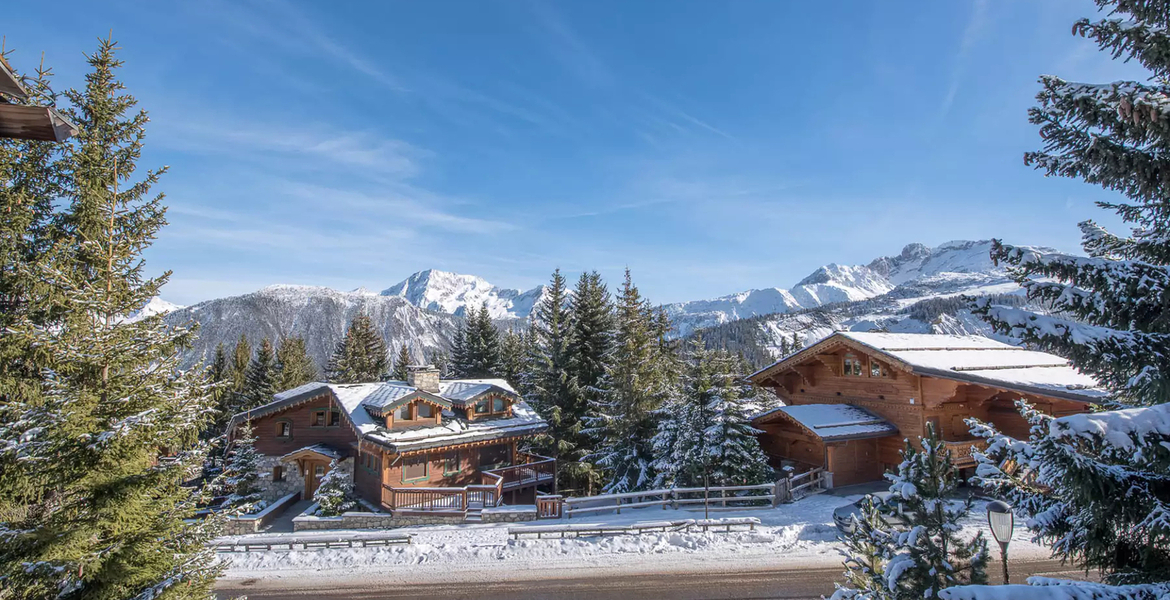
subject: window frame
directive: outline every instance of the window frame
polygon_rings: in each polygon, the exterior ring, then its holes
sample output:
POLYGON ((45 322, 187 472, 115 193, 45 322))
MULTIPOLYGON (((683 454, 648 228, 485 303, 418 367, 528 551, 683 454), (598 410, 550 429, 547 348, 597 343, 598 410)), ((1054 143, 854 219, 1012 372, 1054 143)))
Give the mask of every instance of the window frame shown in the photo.
POLYGON ((490 414, 491 405, 488 398, 483 398, 475 402, 473 410, 475 415, 485 415, 490 414), (481 406, 483 407, 483 410, 480 410, 481 406))
POLYGON ((293 432, 292 421, 286 418, 284 419, 275 420, 276 430, 275 438, 278 440, 293 440, 293 432), (287 428, 287 435, 283 432, 287 428))
POLYGON ((312 410, 310 420, 310 428, 323 428, 327 426, 327 418, 328 409, 322 408, 312 410), (320 418, 320 422, 318 424, 318 417, 320 418))
POLYGON ((851 377, 862 377, 866 376, 866 369, 863 363, 863 359, 857 354, 851 352, 845 354, 842 358, 842 372, 844 376, 851 377), (851 363, 856 366, 856 369, 851 369, 851 363))
POLYGON ((444 453, 443 458, 443 475, 448 476, 457 474, 461 472, 461 456, 459 450, 452 450, 444 453), (454 461, 455 470, 449 470, 448 468, 452 460, 454 461))
POLYGON ((889 374, 888 367, 880 361, 869 359, 869 376, 873 378, 888 378, 889 374))
POLYGON ((395 423, 402 422, 412 422, 417 419, 412 418, 411 403, 406 403, 396 408, 393 415, 395 423), (404 413, 406 416, 400 416, 400 413, 404 413))
POLYGON ((430 461, 425 455, 417 457, 409 457, 404 459, 403 465, 401 471, 401 477, 402 483, 409 483, 428 480, 429 478, 429 465, 430 461), (419 476, 407 478, 407 468, 409 467, 412 460, 420 460, 423 466, 423 474, 419 476))
POLYGON ((425 402, 419 402, 415 404, 415 414, 416 420, 434 418, 435 414, 435 407, 429 403, 425 402), (425 416, 421 414, 424 406, 429 413, 429 414, 425 416))
POLYGON ((283 466, 279 464, 273 466, 272 471, 272 482, 283 482, 285 479, 285 470, 283 466))
POLYGON ((508 411, 508 406, 506 398, 499 396, 493 396, 491 410, 492 408, 492 414, 504 414, 508 411), (497 403, 498 403, 500 407, 498 410, 496 407, 497 403))
POLYGON ((327 422, 326 427, 339 427, 341 424, 341 411, 336 408, 330 408, 327 413, 327 422))

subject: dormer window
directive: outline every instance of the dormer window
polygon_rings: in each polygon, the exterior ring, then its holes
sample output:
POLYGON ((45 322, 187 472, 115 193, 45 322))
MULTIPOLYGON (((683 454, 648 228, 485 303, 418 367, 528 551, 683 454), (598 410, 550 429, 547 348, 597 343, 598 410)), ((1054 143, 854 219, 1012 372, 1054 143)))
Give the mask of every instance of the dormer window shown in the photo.
POLYGON ((489 414, 489 401, 486 399, 482 399, 476 403, 474 408, 475 414, 489 414))
POLYGON ((863 376, 862 360, 857 355, 850 353, 851 354, 846 354, 843 360, 843 374, 846 376, 854 376, 858 377, 863 376))
POLYGON ((500 397, 493 398, 492 411, 495 413, 501 413, 505 412, 506 408, 506 403, 504 398, 500 397))
POLYGON ((335 409, 319 409, 312 412, 310 425, 313 427, 334 427, 340 425, 340 412, 335 409))
POLYGON ((394 421, 411 421, 410 406, 408 403, 397 408, 394 414, 394 421))
POLYGON ((416 405, 417 409, 417 417, 421 419, 426 418, 428 419, 434 417, 434 408, 432 405, 422 402, 421 402, 416 405))

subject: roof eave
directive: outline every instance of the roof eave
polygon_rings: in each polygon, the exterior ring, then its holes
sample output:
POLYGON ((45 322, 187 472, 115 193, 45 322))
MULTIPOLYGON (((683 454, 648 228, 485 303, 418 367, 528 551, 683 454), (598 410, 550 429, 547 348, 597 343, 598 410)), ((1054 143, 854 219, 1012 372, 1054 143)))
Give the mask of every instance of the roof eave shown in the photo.
POLYGON ((934 377, 975 384, 1021 393, 1050 397, 1089 404, 1097 402, 1093 398, 1070 391, 1065 391, 1026 385, 1015 385, 995 379, 980 377, 969 372, 955 371, 948 369, 941 369, 925 367, 915 367, 913 372, 918 375, 934 377))

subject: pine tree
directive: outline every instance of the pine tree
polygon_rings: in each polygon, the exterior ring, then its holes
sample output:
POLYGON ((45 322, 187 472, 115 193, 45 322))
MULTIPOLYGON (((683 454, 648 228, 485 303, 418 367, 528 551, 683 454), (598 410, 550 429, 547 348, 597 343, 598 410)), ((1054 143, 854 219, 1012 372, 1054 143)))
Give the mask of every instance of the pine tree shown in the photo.
POLYGON ((502 373, 502 366, 501 345, 499 333, 491 319, 485 302, 479 310, 468 321, 468 331, 465 337, 467 344, 467 361, 463 376, 470 378, 488 378, 499 377, 502 373))
POLYGON ((891 482, 890 491, 901 504, 906 527, 902 530, 876 527, 880 521, 870 512, 863 512, 864 526, 859 526, 849 536, 848 548, 863 550, 859 555, 845 555, 851 581, 877 586, 871 588, 851 589, 839 587, 835 598, 891 598, 904 599, 939 598, 942 590, 956 586, 985 584, 988 555, 987 543, 980 531, 969 541, 958 534, 961 519, 971 511, 972 500, 951 501, 959 482, 959 477, 946 446, 939 438, 932 425, 927 424, 927 436, 920 438, 921 451, 907 440, 902 461, 895 472, 886 475, 891 482), (858 569, 870 568, 880 554, 880 573, 853 572, 858 569), (880 553, 872 552, 872 547, 882 548, 880 553))
POLYGON ((567 306, 565 279, 557 268, 533 312, 530 328, 530 345, 528 357, 528 369, 524 379, 524 389, 535 410, 549 423, 549 429, 533 441, 536 451, 560 460, 561 454, 569 454, 574 448, 572 443, 573 429, 581 426, 567 409, 572 399, 572 391, 568 373, 570 324, 567 306))
POLYGON ((433 365, 439 369, 440 377, 446 379, 452 377, 451 368, 451 359, 449 354, 442 350, 434 350, 429 356, 428 363, 433 365))
POLYGON ((1098 84, 1068 82, 1055 76, 1042 76, 1038 104, 1030 110, 1030 121, 1039 126, 1044 149, 1025 154, 1025 162, 1048 175, 1077 178, 1124 195, 1124 200, 1097 204, 1118 214, 1131 229, 1128 236, 1115 234, 1089 220, 1080 224, 1088 259, 995 242, 991 257, 1010 266, 1031 300, 1050 309, 1047 315, 981 301, 975 307, 999 332, 1067 358, 1079 370, 1095 377, 1109 392, 1102 408, 1140 407, 1055 419, 1021 403, 1020 411, 1032 424, 1028 442, 1017 441, 985 425, 973 424, 973 431, 990 441, 988 450, 978 456, 978 482, 993 492, 1007 496, 1039 539, 1052 545, 1053 555, 1087 570, 1097 570, 1107 584, 1170 582, 1170 527, 1165 516, 1170 499, 1167 443, 1170 432, 1149 429, 1169 408, 1164 404, 1170 396, 1170 317, 1166 302, 1170 279, 1170 190, 1163 179, 1164 148, 1170 139, 1165 101, 1170 67, 1170 40, 1163 33, 1170 24, 1170 3, 1163 0, 1143 2, 1098 0, 1097 5, 1111 14, 1099 20, 1083 19, 1074 24, 1073 33, 1093 39, 1101 50, 1149 69, 1149 80, 1098 84))
POLYGON ((322 516, 337 516, 357 506, 354 500, 353 486, 349 478, 339 467, 337 459, 333 459, 328 471, 322 479, 313 497, 313 501, 318 503, 318 514, 322 516))
POLYGON ((391 374, 391 379, 399 381, 406 381, 408 377, 408 368, 411 364, 411 359, 408 346, 405 342, 400 348, 394 363, 393 370, 391 374))
POLYGON ((665 358, 660 353, 661 343, 655 336, 661 329, 657 314, 640 295, 627 270, 621 293, 617 303, 617 333, 613 352, 587 419, 588 432, 597 438, 596 451, 591 456, 597 465, 608 473, 609 481, 604 488, 608 494, 644 489, 654 481, 653 462, 655 458, 652 441, 657 428, 658 409, 666 399, 671 383, 662 381, 667 372, 662 367, 665 358))
POLYGON ((215 424, 204 431, 203 438, 208 439, 222 435, 227 423, 231 416, 231 408, 230 401, 232 397, 232 393, 230 389, 230 376, 227 353, 222 343, 217 346, 207 374, 211 387, 212 400, 217 412, 215 418, 215 424))
POLYGON ((448 368, 450 376, 456 378, 460 378, 465 376, 465 369, 468 364, 467 344, 466 333, 468 328, 466 318, 464 322, 457 326, 452 338, 451 352, 449 356, 448 368))
POLYGON ((248 338, 240 332, 240 338, 232 351, 232 367, 229 372, 230 376, 230 385, 227 389, 226 395, 227 407, 229 405, 228 418, 236 413, 236 409, 246 404, 246 400, 243 397, 243 391, 248 381, 248 365, 252 363, 252 345, 248 344, 248 338))
POLYGON ((272 345, 268 338, 263 338, 247 370, 245 384, 240 396, 242 404, 236 407, 235 413, 252 409, 271 402, 273 396, 276 392, 277 364, 272 345))
POLYGON ((653 465, 656 472, 655 488, 703 486, 707 467, 706 437, 703 432, 711 422, 706 391, 711 388, 712 380, 711 365, 704 341, 700 335, 691 340, 685 368, 680 378, 677 393, 665 402, 658 411, 658 420, 656 432, 652 442, 656 457, 653 465))
POLYGON ((860 515, 854 517, 853 530, 842 538, 846 582, 836 584, 836 590, 830 600, 894 600, 899 597, 896 588, 891 590, 884 576, 884 567, 895 533, 891 530, 873 496, 865 496, 860 503, 860 515))
POLYGON ((211 498, 223 497, 217 509, 229 515, 238 515, 256 512, 264 508, 259 481, 259 455, 255 448, 255 436, 251 423, 247 422, 240 430, 239 436, 234 440, 227 454, 222 472, 209 484, 204 493, 211 498))
POLYGON ((0 472, 0 529, 6 532, 0 548, 0 575, 5 590, 26 598, 207 598, 219 569, 206 544, 212 532, 187 520, 194 514, 194 494, 183 482, 203 462, 197 436, 213 411, 202 366, 182 371, 179 353, 190 344, 194 331, 183 326, 168 327, 158 315, 129 323, 122 318, 155 296, 170 274, 146 278, 141 255, 165 223, 161 196, 148 197, 164 170, 149 171, 131 183, 143 144, 146 116, 116 78, 115 44, 107 39, 90 58, 85 89, 68 91, 70 119, 80 130, 66 150, 66 178, 57 219, 57 245, 41 259, 16 264, 19 281, 40 281, 41 285, 23 290, 20 301, 27 309, 12 313, 4 335, 11 347, 37 348, 22 366, 36 378, 4 378, 0 392, 0 472))
POLYGON ((279 392, 294 388, 318 380, 318 371, 315 363, 308 354, 304 339, 300 337, 285 337, 281 342, 276 352, 276 377, 275 390, 279 392))
POLYGON ((574 292, 569 299, 569 316, 570 330, 567 345, 570 400, 565 407, 565 421, 574 424, 561 435, 562 443, 570 444, 573 448, 563 450, 558 465, 560 489, 591 494, 594 487, 601 483, 601 471, 586 458, 594 452, 594 439, 584 431, 585 422, 591 403, 599 398, 600 385, 605 374, 613 347, 615 332, 614 310, 609 292, 599 273, 594 271, 581 274, 574 292))
POLYGON ((750 386, 742 384, 739 379, 745 374, 739 369, 743 363, 724 350, 710 352, 709 360, 711 364, 711 384, 700 396, 706 403, 706 410, 709 420, 704 422, 704 437, 709 480, 714 485, 752 485, 766 482, 772 479, 772 473, 756 435, 762 432, 751 426, 752 411, 749 405, 750 386))
POLYGON ((501 340, 501 373, 503 377, 515 389, 520 390, 524 389, 522 381, 527 366, 528 352, 528 339, 523 331, 508 329, 501 340))
POLYGON ((789 348, 790 352, 795 353, 803 348, 803 342, 795 331, 792 334, 792 339, 789 348))
POLYGON ((368 315, 361 313, 355 317, 348 328, 344 339, 338 343, 327 370, 329 381, 336 383, 358 383, 379 381, 387 377, 389 368, 387 350, 383 339, 373 326, 372 321, 368 315))

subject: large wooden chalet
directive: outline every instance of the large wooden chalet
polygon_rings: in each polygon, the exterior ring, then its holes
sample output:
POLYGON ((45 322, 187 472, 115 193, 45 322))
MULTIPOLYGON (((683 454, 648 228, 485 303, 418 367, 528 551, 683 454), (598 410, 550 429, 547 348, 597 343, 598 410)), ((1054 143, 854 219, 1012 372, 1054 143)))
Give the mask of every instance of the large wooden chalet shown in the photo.
POLYGON ((835 486, 880 480, 886 470, 898 464, 905 438, 916 440, 925 433, 927 423, 933 423, 961 470, 975 466, 970 447, 983 445, 971 435, 964 420, 970 416, 995 425, 1000 431, 1018 438, 1027 438, 1028 425, 1015 408, 1014 401, 1022 398, 1055 417, 1087 411, 1089 404, 1103 396, 1094 380, 1071 367, 1066 360, 1050 354, 1016 347, 983 337, 919 334, 837 332, 748 377, 756 384, 773 389, 786 405, 754 417, 753 424, 762 431, 759 441, 777 468, 792 467, 801 470, 820 467, 830 472, 835 486))
POLYGON ((518 444, 548 428, 546 424, 505 381, 496 379, 470 380, 441 380, 437 368, 410 367, 408 380, 355 384, 310 383, 275 395, 273 402, 234 416, 228 426, 234 437, 246 421, 252 423, 268 500, 296 492, 310 499, 333 462, 353 481, 356 493, 370 504, 390 511, 469 511, 505 503, 532 503, 538 486, 555 486, 555 460, 518 451, 518 444))

